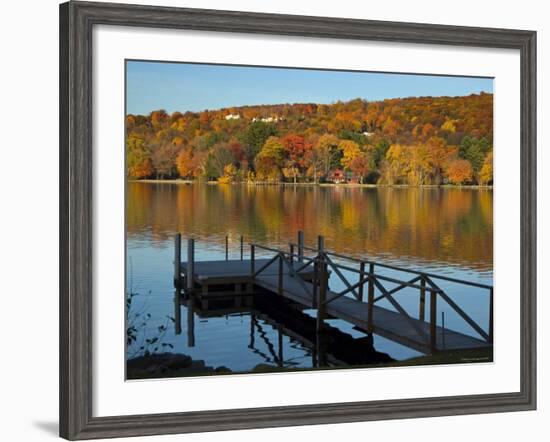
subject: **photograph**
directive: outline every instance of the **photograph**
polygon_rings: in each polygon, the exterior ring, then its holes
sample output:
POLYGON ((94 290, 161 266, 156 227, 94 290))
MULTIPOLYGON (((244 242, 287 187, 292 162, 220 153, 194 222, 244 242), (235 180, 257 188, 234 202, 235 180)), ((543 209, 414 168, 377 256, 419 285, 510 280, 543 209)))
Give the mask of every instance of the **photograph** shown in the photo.
POLYGON ((125 264, 126 346, 126 380, 310 371, 315 370, 385 368, 447 364, 493 363, 493 78, 266 66, 233 65, 125 59, 125 264))
POLYGON ((1 40, 7 66, 1 70, 4 134, 2 218, 4 354, 0 390, 4 412, 0 440, 11 442, 83 441, 242 442, 354 442, 358 439, 412 442, 539 442, 550 421, 550 382, 539 381, 550 369, 550 332, 547 267, 550 262, 550 202, 550 152, 550 90, 542 80, 550 75, 550 25, 543 2, 483 2, 468 0, 452 6, 433 0, 380 2, 292 0, 138 0, 34 0, 5 3, 1 40))

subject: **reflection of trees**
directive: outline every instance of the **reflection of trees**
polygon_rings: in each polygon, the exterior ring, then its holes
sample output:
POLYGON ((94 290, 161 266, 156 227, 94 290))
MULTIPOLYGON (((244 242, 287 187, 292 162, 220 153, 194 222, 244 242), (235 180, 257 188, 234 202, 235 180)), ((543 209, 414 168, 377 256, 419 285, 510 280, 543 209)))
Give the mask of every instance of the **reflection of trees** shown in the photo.
POLYGON ((376 246, 381 250, 400 255, 417 256, 428 259, 438 259, 452 262, 457 260, 469 262, 480 261, 491 262, 492 256, 492 193, 476 190, 438 189, 389 189, 384 198, 385 207, 383 211, 388 222, 387 228, 376 241, 376 246))
POLYGON ((465 263, 474 267, 490 267, 492 260, 492 234, 493 224, 492 191, 476 189, 403 188, 367 188, 222 185, 185 185, 128 183, 127 224, 129 237, 147 235, 159 244, 171 239, 175 231, 194 236, 203 241, 211 240, 221 245, 221 239, 226 235, 236 239, 241 233, 247 240, 264 241, 274 245, 285 246, 290 241, 294 241, 297 230, 304 230, 307 242, 314 243, 317 234, 325 235, 327 248, 360 256, 370 256, 382 254, 399 257, 407 256, 434 261, 465 263))

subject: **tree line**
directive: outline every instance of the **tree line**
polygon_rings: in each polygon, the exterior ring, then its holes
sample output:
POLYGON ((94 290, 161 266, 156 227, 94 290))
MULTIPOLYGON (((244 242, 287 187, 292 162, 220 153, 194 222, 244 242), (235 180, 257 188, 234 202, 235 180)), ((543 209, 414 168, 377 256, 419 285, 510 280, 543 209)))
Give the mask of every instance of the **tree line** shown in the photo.
POLYGON ((127 173, 129 178, 217 180, 222 183, 239 182, 351 182, 381 184, 435 185, 444 184, 493 184, 493 94, 480 93, 462 97, 419 97, 369 102, 359 99, 331 104, 293 104, 249 106, 170 114, 160 109, 146 115, 126 115, 126 151, 127 173))

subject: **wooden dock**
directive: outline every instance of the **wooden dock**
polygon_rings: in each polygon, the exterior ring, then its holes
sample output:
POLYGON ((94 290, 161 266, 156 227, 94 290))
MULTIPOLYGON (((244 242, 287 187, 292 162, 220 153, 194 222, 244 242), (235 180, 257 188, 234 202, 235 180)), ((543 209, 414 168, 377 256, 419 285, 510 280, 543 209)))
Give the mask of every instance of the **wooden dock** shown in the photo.
MULTIPOLYGON (((232 293, 236 295, 249 294, 256 296, 281 296, 293 302, 301 309, 316 309, 318 331, 322 331, 327 319, 336 318, 347 322, 369 334, 373 333, 426 354, 443 351, 487 348, 492 346, 492 313, 489 319, 489 330, 485 331, 454 302, 435 282, 438 278, 489 290, 492 312, 492 287, 441 276, 410 271, 414 278, 404 281, 376 274, 376 267, 391 267, 384 264, 357 260, 358 266, 352 267, 335 262, 334 257, 353 259, 325 251, 321 236, 317 248, 307 248, 300 242, 300 235, 298 244, 291 244, 288 251, 252 244, 250 259, 243 259, 241 245, 241 260, 229 260, 226 251, 226 260, 212 261, 194 261, 194 245, 192 239, 188 244, 188 261, 175 261, 175 282, 184 292, 197 294, 204 308, 212 297, 232 293), (478 334, 478 338, 437 324, 437 299, 445 302, 478 334), (419 296, 419 317, 410 316, 392 295, 407 287, 417 288, 419 296), (346 287, 344 291, 336 292, 330 289, 328 284, 330 272, 341 279, 346 287), (271 258, 254 258, 257 248, 271 254, 271 258), (341 271, 356 272, 359 280, 353 283, 341 271), (382 299, 387 299, 394 309, 390 309, 375 304, 382 299), (304 255, 307 249, 315 253, 312 257, 304 255), (428 299, 428 318, 426 321, 426 303, 428 299)), ((181 253, 181 246, 176 239, 176 257, 181 253)))
MULTIPOLYGON (((251 264, 251 260, 237 260, 194 261, 194 282, 200 286, 202 290, 207 291, 209 287, 224 285, 242 285, 246 285, 252 283, 250 272, 251 264)), ((265 270, 262 272, 262 276, 277 276, 279 272, 279 268, 276 262, 268 262, 271 260, 266 258, 264 259, 255 259, 255 265, 259 268, 266 266, 265 270)), ((313 267, 311 265, 299 272, 300 276, 305 280, 311 280, 313 277, 313 267)), ((187 269, 187 262, 182 262, 180 267, 183 274, 186 275, 187 269)), ((290 270, 283 266, 282 272, 286 277, 290 276, 290 270)))

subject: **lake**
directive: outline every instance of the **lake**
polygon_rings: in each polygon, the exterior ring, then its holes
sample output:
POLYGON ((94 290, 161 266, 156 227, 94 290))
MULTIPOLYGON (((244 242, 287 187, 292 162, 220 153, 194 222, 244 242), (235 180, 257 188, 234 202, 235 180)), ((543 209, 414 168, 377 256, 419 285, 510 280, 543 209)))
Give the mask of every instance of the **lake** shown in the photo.
MULTIPOLYGON (((130 182, 127 186, 126 218, 127 232, 127 290, 137 294, 132 301, 131 315, 139 314, 135 343, 128 347, 128 357, 139 355, 141 347, 184 354, 200 362, 195 374, 203 374, 201 367, 223 368, 224 372, 246 372, 272 368, 308 369, 315 366, 313 350, 309 345, 307 323, 316 314, 307 310, 295 317, 289 317, 287 307, 254 303, 252 310, 215 317, 200 317, 193 314, 193 341, 188 338, 189 314, 185 305, 176 308, 174 302, 173 273, 174 234, 196 238, 196 260, 225 259, 225 236, 229 239, 230 259, 238 259, 240 254, 240 235, 244 237, 246 258, 249 251, 247 243, 254 242, 288 249, 288 242, 295 242, 298 230, 304 230, 306 245, 315 245, 317 235, 324 235, 326 249, 343 254, 491 285, 493 281, 493 195, 491 189, 459 188, 391 188, 183 184, 130 182), (303 324, 300 338, 289 324, 303 324), (140 343, 158 336, 152 345, 140 343), (173 322, 181 317, 181 331, 173 322)), ((325 366, 361 366, 378 363, 377 355, 384 354, 398 361, 418 356, 419 352, 376 335, 370 343, 376 351, 371 358, 359 357, 366 335, 342 320, 328 320, 333 331, 331 340, 336 354, 325 366), (347 355, 338 354, 337 343, 350 349, 347 355)), ((474 320, 487 330, 489 305, 487 292, 474 287, 455 286, 451 283, 441 283, 442 287, 474 320)), ((438 318, 450 329, 477 336, 445 303, 438 303, 438 318)), ((405 289, 396 297, 408 311, 416 312, 418 303, 405 289)), ((339 289, 345 286, 332 274, 329 286, 339 289)), ((402 277, 392 270, 386 270, 388 276, 402 277)))

